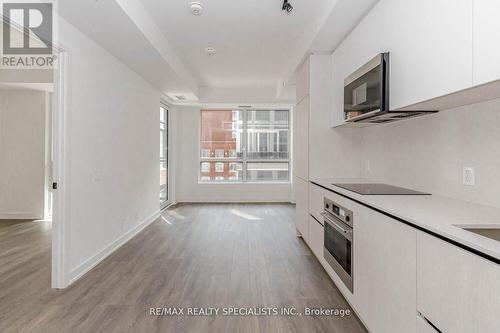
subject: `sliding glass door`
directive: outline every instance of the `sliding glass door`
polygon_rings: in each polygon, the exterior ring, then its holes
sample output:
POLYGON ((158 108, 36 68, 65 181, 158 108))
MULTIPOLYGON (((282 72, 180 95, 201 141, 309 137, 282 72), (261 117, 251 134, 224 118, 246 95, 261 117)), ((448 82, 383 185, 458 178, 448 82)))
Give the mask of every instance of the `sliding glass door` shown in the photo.
POLYGON ((169 145, 168 137, 168 133, 169 115, 168 108, 165 104, 161 104, 160 107, 160 188, 159 197, 160 207, 166 206, 169 202, 169 190, 168 181, 169 177, 168 168, 168 143, 169 145))

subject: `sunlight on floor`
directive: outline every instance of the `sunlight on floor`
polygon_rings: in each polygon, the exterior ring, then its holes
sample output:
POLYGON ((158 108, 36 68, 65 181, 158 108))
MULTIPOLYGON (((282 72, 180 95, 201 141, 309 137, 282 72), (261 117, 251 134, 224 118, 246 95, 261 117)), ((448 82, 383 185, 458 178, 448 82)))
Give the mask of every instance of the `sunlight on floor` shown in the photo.
POLYGON ((231 209, 231 213, 234 215, 241 217, 248 220, 254 221, 258 220, 262 220, 262 218, 246 213, 240 211, 235 209, 231 209))
POLYGON ((165 222, 170 225, 171 225, 173 224, 169 221, 163 216, 161 216, 161 219, 165 222))

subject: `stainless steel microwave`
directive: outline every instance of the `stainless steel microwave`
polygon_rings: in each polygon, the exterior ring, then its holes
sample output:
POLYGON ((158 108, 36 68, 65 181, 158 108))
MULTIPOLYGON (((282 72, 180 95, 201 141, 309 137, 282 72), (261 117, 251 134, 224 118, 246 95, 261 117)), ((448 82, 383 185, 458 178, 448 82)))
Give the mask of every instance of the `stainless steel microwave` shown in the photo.
POLYGON ((389 66, 389 53, 380 53, 360 68, 344 79, 344 120, 347 122, 354 122, 378 124, 396 121, 424 115, 438 111, 424 111, 420 110, 410 111, 391 111, 389 98, 390 88, 389 83, 390 79, 389 66))

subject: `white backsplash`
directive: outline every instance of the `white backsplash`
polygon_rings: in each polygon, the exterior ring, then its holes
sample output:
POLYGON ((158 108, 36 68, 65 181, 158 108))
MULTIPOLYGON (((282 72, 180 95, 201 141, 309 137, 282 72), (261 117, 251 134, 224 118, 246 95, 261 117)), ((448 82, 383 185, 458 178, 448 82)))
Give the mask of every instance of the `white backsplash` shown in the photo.
POLYGON ((362 177, 454 198, 500 207, 500 99, 440 112, 437 114, 395 123, 361 129, 360 165, 362 177), (475 171, 475 186, 463 185, 463 167, 473 167, 475 171))

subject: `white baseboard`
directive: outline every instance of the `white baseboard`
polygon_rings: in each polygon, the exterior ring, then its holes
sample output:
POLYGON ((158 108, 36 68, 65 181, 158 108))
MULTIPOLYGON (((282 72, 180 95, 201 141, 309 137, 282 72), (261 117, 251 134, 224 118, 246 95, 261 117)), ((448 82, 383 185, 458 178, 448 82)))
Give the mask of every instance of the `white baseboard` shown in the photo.
POLYGON ((124 234, 107 246, 102 250, 75 268, 71 270, 70 274, 69 285, 70 285, 76 281, 106 258, 148 226, 150 224, 160 217, 160 211, 157 211, 144 220, 138 225, 124 234))
POLYGON ((0 219, 27 219, 25 220, 31 219, 35 220, 39 219, 43 219, 44 215, 43 212, 0 212, 0 219))
POLYGON ((180 203, 290 203, 290 198, 276 198, 272 199, 260 198, 253 198, 243 199, 223 197, 211 197, 209 198, 184 198, 177 200, 179 204, 180 203))

